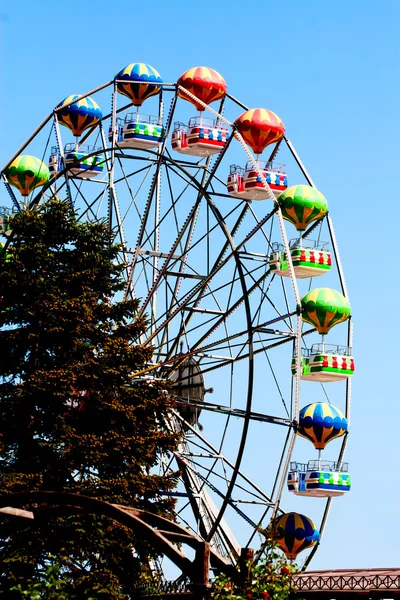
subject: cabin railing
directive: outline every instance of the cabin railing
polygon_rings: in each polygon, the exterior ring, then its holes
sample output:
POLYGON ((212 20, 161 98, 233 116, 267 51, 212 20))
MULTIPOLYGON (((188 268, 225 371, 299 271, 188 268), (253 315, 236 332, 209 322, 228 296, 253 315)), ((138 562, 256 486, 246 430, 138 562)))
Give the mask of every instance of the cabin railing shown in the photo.
MULTIPOLYGON (((308 358, 312 355, 323 354, 331 354, 343 356, 352 356, 352 347, 332 344, 320 343, 312 344, 311 348, 302 348, 301 351, 303 357, 308 358)), ((293 357, 294 359, 296 356, 296 352, 294 352, 293 357)))
POLYGON ((128 113, 125 117, 124 124, 133 122, 138 123, 145 123, 162 126, 162 120, 157 117, 158 116, 144 114, 140 113, 128 113))
MULTIPOLYGON (((257 165, 261 170, 265 170, 274 172, 282 174, 286 174, 286 169, 285 171, 286 165, 284 164, 279 164, 272 161, 265 161, 260 160, 256 161, 257 165)), ((254 167, 252 161, 247 161, 245 169, 254 171, 254 167)))
POLYGON ((321 460, 315 459, 316 460, 311 460, 306 463, 290 462, 290 471, 300 471, 298 472, 317 471, 340 472, 347 473, 348 471, 348 463, 325 460, 321 460))
MULTIPOLYGON (((296 249, 313 250, 329 252, 329 246, 328 242, 323 241, 298 238, 290 239, 289 244, 290 249, 296 249)), ((284 245, 279 242, 274 242, 271 244, 273 252, 284 252, 284 245)))

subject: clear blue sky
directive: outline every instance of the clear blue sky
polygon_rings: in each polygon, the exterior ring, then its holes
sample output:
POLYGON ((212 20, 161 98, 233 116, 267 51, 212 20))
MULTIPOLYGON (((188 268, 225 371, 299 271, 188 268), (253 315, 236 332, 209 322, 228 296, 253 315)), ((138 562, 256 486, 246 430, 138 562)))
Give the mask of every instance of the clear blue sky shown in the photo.
MULTIPOLYGON (((249 106, 264 106, 278 113, 316 184, 334 206, 332 211, 354 314, 356 371, 354 378, 352 427, 347 456, 353 477, 352 493, 334 504, 323 542, 312 568, 379 567, 399 566, 398 538, 400 533, 398 510, 400 485, 398 474, 399 439, 398 342, 398 310, 399 286, 397 205, 400 173, 398 166, 400 45, 399 39, 400 3, 396 0, 338 0, 331 2, 316 0, 294 0, 247 2, 216 0, 212 3, 118 0, 114 2, 58 3, 43 0, 12 2, 4 0, 1 9, 1 132, 0 161, 2 166, 58 102, 71 93, 83 93, 113 78, 117 71, 131 62, 146 62, 155 67, 167 81, 175 81, 184 70, 195 65, 211 66, 225 76, 230 92, 249 106)), ((0 195, 0 205, 7 201, 0 195)))

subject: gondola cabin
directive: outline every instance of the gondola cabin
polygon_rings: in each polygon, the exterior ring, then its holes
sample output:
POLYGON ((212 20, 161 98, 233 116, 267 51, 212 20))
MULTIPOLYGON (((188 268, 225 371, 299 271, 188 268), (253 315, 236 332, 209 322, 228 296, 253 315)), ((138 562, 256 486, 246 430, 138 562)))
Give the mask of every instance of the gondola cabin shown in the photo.
POLYGON ((198 421, 201 409, 197 403, 204 401, 205 390, 204 379, 201 369, 197 361, 192 357, 188 357, 183 361, 169 378, 174 382, 171 390, 176 398, 178 411, 185 420, 191 425, 195 425, 198 421))
MULTIPOLYGON (((227 185, 228 193, 234 197, 250 200, 261 200, 268 199, 269 195, 259 174, 254 168, 253 163, 249 161, 244 169, 237 165, 231 165, 227 185)), ((285 171, 285 165, 280 165, 270 162, 258 161, 258 166, 272 191, 276 197, 287 188, 287 177, 285 171)))
MULTIPOLYGON (((11 231, 11 219, 13 215, 14 211, 11 212, 7 207, 0 207, 0 234, 6 236, 10 235, 11 231)), ((1 251, 0 254, 1 256, 1 251)))
POLYGON ((219 153, 225 145, 229 137, 229 130, 221 126, 218 120, 198 116, 190 119, 188 126, 180 122, 175 122, 171 141, 173 149, 179 153, 203 157, 219 153))
MULTIPOLYGON (((121 148, 143 149, 144 150, 159 147, 165 136, 165 130, 160 119, 155 116, 147 115, 136 113, 128 113, 124 120, 117 118, 117 125, 116 145, 121 148)), ((110 127, 108 137, 110 143, 112 143, 112 127, 110 127)))
MULTIPOLYGON (((301 379, 322 382, 331 382, 344 380, 350 377, 354 374, 354 359, 352 355, 352 348, 345 346, 340 346, 320 343, 312 345, 311 349, 302 348, 301 367, 301 379)), ((294 356, 292 360, 292 375, 296 376, 296 357, 294 356)))
POLYGON ((58 152, 57 147, 53 146, 51 149, 51 153, 49 158, 48 165, 51 176, 55 175, 60 171, 62 170, 61 159, 61 158, 58 152))
MULTIPOLYGON (((93 146, 85 145, 81 145, 77 148, 75 143, 69 143, 65 145, 64 154, 65 167, 69 169, 69 174, 75 177, 83 179, 87 179, 95 177, 102 173, 104 160, 104 156, 90 156, 97 149, 93 146)), ((57 147, 52 147, 49 162, 49 170, 51 175, 55 175, 63 168, 61 157, 58 152, 57 147)))
MULTIPOLYGON (((328 249, 328 244, 324 242, 319 242, 311 240, 303 240, 300 238, 291 239, 289 243, 291 257, 296 278, 300 279, 319 276, 327 272, 331 269, 331 255, 328 249)), ((280 276, 289 277, 290 273, 288 269, 287 256, 282 243, 274 242, 272 245, 272 252, 269 257, 269 264, 271 271, 280 276)))
POLYGON ((348 464, 322 461, 313 460, 305 464, 292 462, 290 466, 290 470, 288 474, 287 482, 288 490, 299 496, 320 497, 326 498, 331 497, 340 496, 349 491, 351 486, 351 478, 348 472, 348 464))

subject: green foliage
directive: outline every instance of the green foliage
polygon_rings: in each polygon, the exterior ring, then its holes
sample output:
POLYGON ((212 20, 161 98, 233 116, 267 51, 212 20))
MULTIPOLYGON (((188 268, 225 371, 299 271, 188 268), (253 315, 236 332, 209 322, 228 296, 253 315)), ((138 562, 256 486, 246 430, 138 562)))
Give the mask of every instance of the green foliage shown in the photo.
MULTIPOLYGON (((44 578, 35 584, 32 580, 26 582, 25 587, 20 583, 11 588, 10 592, 19 593, 20 599, 25 598, 31 600, 38 600, 42 599, 49 600, 68 600, 68 596, 62 592, 62 586, 68 583, 66 579, 62 577, 60 570, 60 564, 56 561, 54 561, 48 567, 45 572, 44 578)), ((48 557, 53 561, 54 557, 48 557)))
MULTIPOLYGON (((52 200, 46 204, 18 213, 12 220, 12 240, 6 249, 7 259, 0 262, 0 344, 0 471, 1 493, 34 490, 66 491, 171 515, 172 499, 159 497, 159 490, 172 490, 176 484, 176 474, 160 475, 155 469, 160 453, 168 454, 176 448, 177 437, 163 425, 173 401, 159 382, 135 383, 130 375, 146 366, 152 359, 152 347, 141 345, 140 338, 146 328, 146 321, 136 316, 137 300, 123 300, 123 266, 118 264, 119 248, 114 245, 105 225, 97 222, 79 222, 65 201, 52 200)), ((129 598, 148 548, 122 526, 98 516, 72 512, 63 514, 37 510, 34 522, 4 517, 0 524, 0 596, 16 597, 18 586, 30 580, 39 585, 49 565, 49 554, 59 557, 68 598, 100 598, 129 598), (14 593, 9 589, 14 580, 14 593)))
POLYGON ((297 570, 295 565, 289 562, 283 554, 277 550, 276 543, 270 540, 267 545, 259 562, 248 562, 248 576, 239 583, 232 578, 222 573, 217 576, 212 585, 212 591, 211 593, 213 600, 266 600, 269 598, 272 600, 285 600, 295 595, 292 580, 292 576, 297 570))

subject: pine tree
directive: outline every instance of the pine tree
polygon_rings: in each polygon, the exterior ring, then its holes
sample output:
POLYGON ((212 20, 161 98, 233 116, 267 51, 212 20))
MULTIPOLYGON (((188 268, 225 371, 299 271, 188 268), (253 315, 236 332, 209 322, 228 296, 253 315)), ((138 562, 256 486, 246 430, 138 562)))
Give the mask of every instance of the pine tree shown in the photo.
MULTIPOLYGON (((53 199, 46 204, 19 212, 12 221, 12 237, 0 261, 0 472, 1 492, 37 490, 67 491, 121 504, 139 507, 166 515, 171 515, 172 501, 159 496, 159 490, 172 490, 177 481, 174 475, 158 475, 155 468, 159 454, 172 452, 178 439, 164 424, 173 401, 159 382, 135 384, 130 376, 151 361, 152 349, 138 341, 146 328, 145 319, 135 317, 138 305, 136 300, 122 300, 122 267, 117 260, 119 251, 105 225, 98 222, 80 222, 65 202, 53 199)), ((140 553, 147 551, 125 528, 100 516, 73 514, 32 521, 1 516, 0 525, 0 597, 27 597, 9 589, 23 589, 24 582, 39 582, 56 556, 63 578, 64 590, 69 598, 130 598, 140 567, 140 553)))

